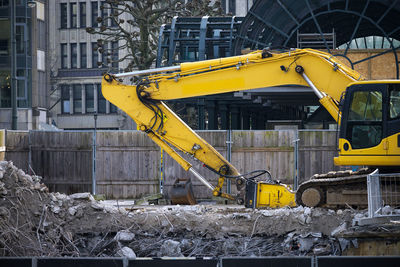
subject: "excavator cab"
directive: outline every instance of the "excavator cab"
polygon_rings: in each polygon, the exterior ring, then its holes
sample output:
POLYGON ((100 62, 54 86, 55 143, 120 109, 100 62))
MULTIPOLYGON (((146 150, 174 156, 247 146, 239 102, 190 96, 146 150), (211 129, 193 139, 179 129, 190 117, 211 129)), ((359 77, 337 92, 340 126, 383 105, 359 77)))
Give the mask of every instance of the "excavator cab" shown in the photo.
POLYGON ((384 83, 375 81, 369 81, 367 82, 358 82, 353 84, 347 88, 345 100, 342 109, 342 117, 339 138, 339 157, 335 157, 335 164, 340 165, 357 165, 380 166, 397 166, 400 161, 400 85, 399 81, 388 81, 384 83))

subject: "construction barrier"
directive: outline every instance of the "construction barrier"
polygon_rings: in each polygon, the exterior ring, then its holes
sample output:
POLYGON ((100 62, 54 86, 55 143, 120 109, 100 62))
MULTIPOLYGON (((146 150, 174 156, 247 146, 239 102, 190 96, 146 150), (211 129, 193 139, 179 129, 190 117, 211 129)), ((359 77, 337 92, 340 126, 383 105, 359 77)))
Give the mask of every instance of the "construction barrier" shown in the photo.
POLYGON ((226 257, 218 259, 202 258, 154 258, 139 258, 132 260, 125 258, 42 258, 38 257, 28 258, 14 258, 0 257, 0 266, 15 267, 51 267, 55 266, 60 267, 146 267, 182 267, 186 266, 195 267, 253 267, 275 267, 289 267, 293 266, 300 267, 352 267, 356 266, 371 267, 379 266, 392 267, 400 266, 400 257, 388 257, 384 256, 378 257, 371 257, 367 256, 359 257, 331 256, 322 256, 320 257, 272 257, 230 258, 226 257))

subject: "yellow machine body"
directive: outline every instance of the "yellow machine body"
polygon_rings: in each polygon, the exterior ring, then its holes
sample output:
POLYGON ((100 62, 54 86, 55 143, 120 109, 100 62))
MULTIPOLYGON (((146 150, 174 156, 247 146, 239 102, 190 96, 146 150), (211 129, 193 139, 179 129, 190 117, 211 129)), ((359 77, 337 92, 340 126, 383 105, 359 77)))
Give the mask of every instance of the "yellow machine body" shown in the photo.
POLYGON ((261 182, 257 183, 257 194, 255 194, 257 199, 255 207, 258 208, 264 208, 268 207, 273 208, 286 207, 284 206, 294 207, 296 206, 295 199, 295 193, 289 189, 287 185, 277 184, 272 184, 261 182))

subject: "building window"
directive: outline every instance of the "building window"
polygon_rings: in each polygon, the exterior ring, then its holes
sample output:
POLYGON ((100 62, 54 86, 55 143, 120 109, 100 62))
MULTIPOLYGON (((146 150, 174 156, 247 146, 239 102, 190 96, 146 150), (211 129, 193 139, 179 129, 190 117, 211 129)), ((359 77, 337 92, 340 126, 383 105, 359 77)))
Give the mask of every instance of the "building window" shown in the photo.
POLYGON ((0 56, 9 55, 8 44, 9 40, 5 39, 1 39, 0 42, 0 56))
POLYGON ((7 7, 9 4, 9 0, 0 0, 0 7, 7 7))
POLYGON ((82 28, 86 27, 86 3, 82 2, 80 4, 79 2, 80 8, 80 27, 82 28))
POLYGON ((107 104, 106 100, 102 94, 101 88, 101 84, 99 84, 97 85, 98 101, 98 111, 96 112, 101 113, 106 113, 106 102, 107 104))
POLYGON ((111 27, 117 27, 117 23, 116 21, 118 20, 118 16, 114 16, 118 14, 117 11, 118 13, 117 9, 118 11, 118 6, 115 4, 111 4, 110 17, 111 23, 111 27))
POLYGON ((91 13, 92 27, 98 27, 98 25, 97 18, 99 14, 98 13, 98 3, 96 2, 91 2, 91 13))
POLYGON ((15 35, 16 41, 16 50, 17 54, 24 54, 25 50, 24 33, 24 25, 16 25, 16 37, 15 35))
POLYGON ((28 73, 26 73, 25 69, 17 69, 16 72, 16 76, 17 96, 17 106, 20 107, 27 107, 28 103, 27 102, 27 90, 26 77, 28 73))
POLYGON ((112 44, 111 52, 112 54, 112 67, 116 69, 118 69, 119 50, 118 42, 116 42, 118 41, 110 43, 112 44))
POLYGON ((77 26, 77 4, 75 3, 70 3, 70 23, 71 23, 70 27, 72 28, 76 28, 77 26))
POLYGON ((38 49, 45 50, 46 50, 46 39, 47 35, 46 30, 46 25, 44 21, 40 20, 37 21, 38 25, 37 27, 38 31, 38 49))
POLYGON ((80 46, 80 58, 81 66, 79 67, 83 68, 87 68, 87 47, 86 43, 81 43, 80 46))
POLYGON ((86 113, 92 113, 95 111, 94 108, 94 85, 92 84, 89 84, 85 85, 85 91, 86 109, 86 113))
POLYGON ((95 42, 93 43, 92 44, 92 68, 97 68, 99 67, 97 63, 98 63, 98 50, 97 52, 98 47, 96 42, 95 42))
POLYGON ((60 4, 61 13, 60 20, 61 18, 61 22, 60 27, 63 29, 67 28, 67 4, 65 3, 61 3, 63 4, 60 4))
POLYGON ((110 103, 110 113, 117 113, 117 107, 114 105, 110 103))
POLYGON ((65 69, 68 68, 68 57, 67 44, 61 44, 61 68, 65 69))
POLYGON ((235 15, 236 13, 236 0, 228 0, 229 2, 228 1, 229 5, 229 12, 230 14, 235 15))
POLYGON ((67 85, 62 85, 61 88, 61 93, 62 113, 70 113, 70 95, 69 86, 67 85))
POLYGON ((73 112, 76 113, 82 113, 82 85, 78 84, 74 84, 76 85, 73 85, 73 112))
POLYGON ((102 3, 100 7, 100 11, 101 12, 100 14, 102 15, 100 15, 102 19, 102 21, 101 25, 108 26, 108 22, 109 20, 108 15, 107 13, 108 9, 105 5, 105 3, 102 3))
POLYGON ((108 46, 108 42, 103 42, 101 55, 101 59, 102 65, 99 67, 104 67, 108 66, 108 53, 109 51, 108 46))
POLYGON ((71 68, 77 68, 77 45, 76 43, 74 44, 70 44, 71 48, 71 68))

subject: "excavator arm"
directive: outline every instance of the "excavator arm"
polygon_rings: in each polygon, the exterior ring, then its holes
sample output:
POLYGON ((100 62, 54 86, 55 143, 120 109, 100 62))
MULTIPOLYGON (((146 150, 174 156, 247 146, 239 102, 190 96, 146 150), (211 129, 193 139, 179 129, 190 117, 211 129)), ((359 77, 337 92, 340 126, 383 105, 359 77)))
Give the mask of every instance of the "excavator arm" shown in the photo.
MULTIPOLYGON (((321 103, 329 112, 335 120, 340 120, 340 114, 338 104, 341 95, 348 84, 361 79, 361 75, 337 61, 331 54, 309 49, 300 49, 282 53, 274 53, 265 50, 251 53, 246 55, 188 63, 183 63, 177 66, 118 74, 105 74, 102 83, 102 92, 105 98, 125 112, 135 121, 139 129, 144 132, 186 170, 192 173, 217 196, 233 199, 237 199, 239 203, 243 202, 243 191, 238 197, 221 192, 225 178, 234 178, 239 190, 247 179, 231 164, 209 144, 191 129, 162 101, 230 92, 285 85, 297 85, 310 86, 319 98, 321 103), (217 187, 211 184, 194 169, 191 164, 180 155, 177 151, 190 155, 203 163, 208 168, 220 176, 217 187), (130 76, 138 76, 136 85, 124 85, 122 78, 130 76)), ((288 202, 292 201, 291 197, 288 202)))

